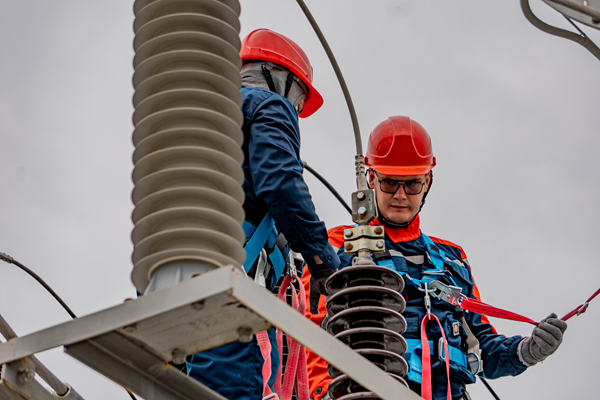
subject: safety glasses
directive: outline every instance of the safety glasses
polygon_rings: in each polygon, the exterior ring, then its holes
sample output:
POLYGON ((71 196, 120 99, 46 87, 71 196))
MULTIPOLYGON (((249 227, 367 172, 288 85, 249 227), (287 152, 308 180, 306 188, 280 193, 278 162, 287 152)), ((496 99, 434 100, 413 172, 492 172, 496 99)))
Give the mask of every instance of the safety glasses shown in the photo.
POLYGON ((380 184, 380 188, 382 192, 390 194, 395 194, 399 189, 402 185, 404 192, 408 195, 416 195, 421 193, 426 182, 418 180, 399 181, 391 179, 380 179, 376 171, 375 174, 376 178, 380 184))

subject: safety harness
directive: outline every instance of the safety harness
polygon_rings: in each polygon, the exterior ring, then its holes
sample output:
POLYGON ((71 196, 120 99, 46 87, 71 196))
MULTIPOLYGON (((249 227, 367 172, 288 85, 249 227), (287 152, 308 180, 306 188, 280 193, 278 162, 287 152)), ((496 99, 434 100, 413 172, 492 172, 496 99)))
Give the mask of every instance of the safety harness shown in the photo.
POLYGON ((264 248, 269 249, 268 256, 270 264, 265 260, 260 259, 254 276, 260 280, 259 284, 266 287, 266 279, 271 265, 275 275, 275 282, 277 282, 282 275, 285 265, 285 260, 282 254, 281 250, 286 244, 285 238, 278 232, 271 214, 267 213, 257 228, 246 220, 242 226, 246 236, 249 239, 244 247, 246 251, 246 259, 244 263, 244 270, 249 274, 257 259, 261 256, 261 252, 265 254, 266 250, 263 252, 264 248))
MULTIPOLYGON (((439 325, 443 336, 438 343, 438 356, 445 361, 448 380, 448 400, 451 400, 449 372, 449 361, 462 365, 468 369, 475 375, 483 370, 483 364, 478 340, 470 330, 464 316, 464 312, 468 311, 488 316, 529 323, 538 326, 538 322, 519 314, 498 308, 465 296, 452 277, 445 274, 444 264, 445 254, 429 237, 421 233, 426 245, 428 256, 434 266, 433 269, 423 271, 424 277, 419 280, 402 271, 397 271, 406 281, 411 283, 420 291, 424 293, 424 301, 427 314, 421 322, 421 339, 406 339, 408 345, 407 354, 409 358, 409 370, 407 378, 421 384, 422 397, 427 400, 431 400, 432 396, 430 356, 434 354, 435 342, 427 340, 426 326, 429 321, 433 320, 439 325), (431 296, 456 307, 461 310, 460 321, 467 334, 467 356, 461 350, 447 344, 445 333, 437 317, 431 313, 431 296), (438 279, 445 277, 452 285, 445 284, 438 279), (416 355, 417 350, 421 350, 421 359, 416 355)), ((583 303, 560 319, 566 321, 572 317, 585 313, 591 301, 600 294, 599 289, 583 303)), ((396 270, 392 259, 380 258, 376 260, 380 266, 396 270)))
MULTIPOLYGON (((256 337, 264 362, 262 367, 263 389, 263 400, 273 398, 277 400, 290 400, 295 387, 297 400, 309 400, 308 380, 304 347, 287 335, 288 356, 282 386, 283 340, 283 333, 277 329, 277 344, 280 356, 278 373, 274 385, 274 392, 270 389, 268 382, 271 377, 272 362, 271 357, 272 346, 267 331, 256 332, 256 337)), ((268 212, 256 229, 250 222, 244 221, 243 228, 248 239, 245 246, 246 254, 246 260, 244 264, 244 269, 248 275, 256 264, 254 275, 255 282, 261 286, 266 287, 266 279, 272 265, 275 282, 278 282, 284 271, 286 264, 281 249, 285 247, 286 242, 284 236, 277 231, 272 216, 268 212)), ((288 272, 281 285, 278 294, 279 299, 285 302, 288 286, 292 290, 292 307, 303 315, 306 307, 306 299, 304 286, 300 283, 300 301, 293 282, 300 280, 296 274, 295 263, 290 254, 288 261, 288 272)))
MULTIPOLYGON (((483 367, 479 342, 470 330, 462 312, 459 319, 467 334, 467 355, 460 349, 448 345, 444 330, 438 318, 431 313, 431 302, 430 295, 436 294, 440 277, 448 279, 456 289, 461 290, 451 276, 447 275, 444 266, 445 252, 441 249, 425 234, 421 233, 426 245, 427 255, 435 268, 423 271, 424 276, 420 279, 412 277, 407 273, 402 271, 397 271, 407 282, 412 284, 420 291, 424 293, 424 302, 427 313, 421 322, 421 339, 406 339, 408 347, 406 353, 409 360, 409 371, 407 375, 408 379, 421 384, 422 390, 421 396, 427 400, 431 400, 431 355, 435 354, 436 347, 433 341, 428 340, 426 330, 427 323, 434 320, 440 327, 442 334, 437 347, 438 356, 443 359, 446 364, 448 380, 448 399, 451 399, 449 370, 451 361, 464 367, 471 371, 474 375, 482 371, 483 367), (417 357, 419 351, 422 358, 417 357)), ((378 265, 395 270, 393 260, 389 258, 377 258, 378 265)))

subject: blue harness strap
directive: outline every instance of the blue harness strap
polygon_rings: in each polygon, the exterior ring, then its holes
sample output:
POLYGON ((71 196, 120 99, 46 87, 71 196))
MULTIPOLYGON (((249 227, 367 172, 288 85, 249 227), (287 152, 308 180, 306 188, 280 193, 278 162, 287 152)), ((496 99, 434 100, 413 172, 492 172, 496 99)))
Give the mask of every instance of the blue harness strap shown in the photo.
MULTIPOLYGON (((422 375, 422 367, 421 358, 416 353, 417 349, 422 352, 422 344, 420 339, 406 339, 408 346, 406 356, 408 357, 409 369, 407 376, 410 380, 418 383, 422 383, 421 373, 422 375)), ((448 350, 450 354, 450 361, 458 364, 468 369, 466 356, 461 350, 452 346, 448 346, 448 350)), ((429 341, 430 354, 434 355, 434 350, 435 346, 433 341, 429 341)), ((440 356, 445 358, 445 353, 440 356)))
MULTIPOLYGON (((392 258, 381 258, 377 260, 378 265, 394 270, 400 274, 405 279, 411 282, 416 287, 420 289, 424 289, 424 283, 429 283, 437 280, 445 275, 455 286, 454 278, 445 274, 444 260, 446 259, 445 252, 441 249, 425 234, 421 233, 426 245, 428 256, 435 268, 423 271, 424 276, 420 279, 413 278, 404 271, 397 271, 392 258)), ((422 344, 420 339, 406 339, 408 346, 406 357, 408 358, 409 370, 406 377, 410 380, 418 383, 422 383, 422 367, 421 358, 416 354, 417 350, 422 351, 422 344)), ((448 350, 450 354, 450 361, 461 365, 468 369, 467 359, 464 353, 459 349, 448 345, 448 350)), ((432 355, 435 347, 433 341, 429 341, 430 351, 432 355)))
POLYGON ((246 259, 244 263, 244 270, 248 273, 258 257, 263 247, 274 249, 269 253, 269 258, 274 269, 276 281, 278 281, 283 272, 285 265, 285 260, 280 250, 275 244, 279 234, 275 226, 275 223, 270 213, 267 213, 257 229, 245 220, 242 226, 246 236, 250 238, 245 246, 246 254, 246 259))

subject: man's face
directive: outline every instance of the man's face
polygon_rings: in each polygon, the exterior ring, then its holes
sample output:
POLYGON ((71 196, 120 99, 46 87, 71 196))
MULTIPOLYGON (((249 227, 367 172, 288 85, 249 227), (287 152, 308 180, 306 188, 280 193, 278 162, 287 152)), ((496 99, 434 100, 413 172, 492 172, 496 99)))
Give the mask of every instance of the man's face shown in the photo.
POLYGON ((423 175, 397 176, 385 175, 370 169, 369 176, 369 186, 375 189, 377 204, 381 213, 386 219, 395 223, 402 224, 411 221, 417 214, 424 195, 427 191, 430 181, 430 174, 423 175), (409 187, 413 189, 422 185, 422 190, 417 194, 406 194, 405 188, 401 184, 395 193, 385 193, 395 186, 397 182, 408 183, 409 187), (382 191, 382 184, 385 191, 382 191))

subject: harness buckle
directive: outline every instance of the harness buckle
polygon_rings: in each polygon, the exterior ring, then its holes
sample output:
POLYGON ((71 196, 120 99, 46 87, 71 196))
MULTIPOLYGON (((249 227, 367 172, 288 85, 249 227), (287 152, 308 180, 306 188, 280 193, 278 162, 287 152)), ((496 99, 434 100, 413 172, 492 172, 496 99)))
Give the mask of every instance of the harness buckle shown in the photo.
POLYGON ((479 355, 475 353, 469 353, 467 356, 467 361, 469 369, 473 375, 477 375, 478 373, 482 371, 482 361, 480 355, 479 355))
POLYGON ((445 362, 446 360, 446 355, 444 349, 444 342, 443 337, 440 337, 438 341, 438 357, 445 362))
POLYGON ((267 258, 268 260, 267 254, 264 248, 260 250, 254 282, 265 288, 266 286, 266 279, 265 274, 267 263, 267 258))
POLYGON ((276 393, 272 393, 268 395, 262 398, 264 399, 261 400, 267 400, 273 398, 276 400, 279 400, 279 396, 276 393))
POLYGON ((465 295, 461 295, 462 288, 455 286, 446 285, 441 282, 436 280, 430 283, 431 290, 431 294, 434 298, 442 300, 454 306, 459 306, 463 296, 465 295))

